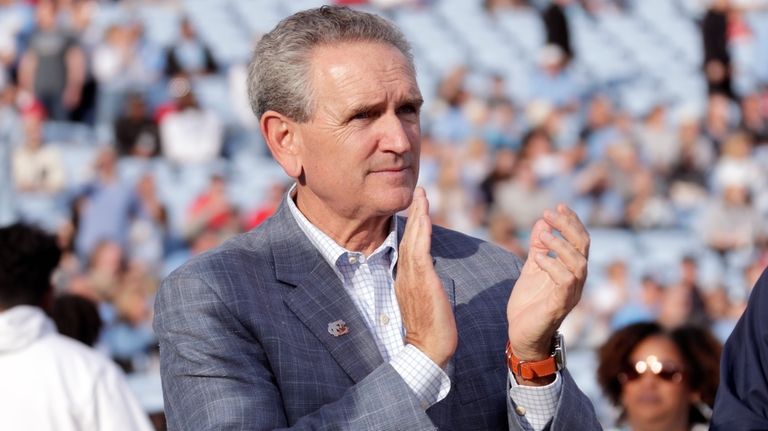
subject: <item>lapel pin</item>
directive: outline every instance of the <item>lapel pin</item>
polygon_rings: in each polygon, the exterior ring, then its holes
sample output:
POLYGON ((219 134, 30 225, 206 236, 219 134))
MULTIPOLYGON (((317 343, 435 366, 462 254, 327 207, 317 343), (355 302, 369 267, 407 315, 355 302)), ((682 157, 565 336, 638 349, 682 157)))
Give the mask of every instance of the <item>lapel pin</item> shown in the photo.
POLYGON ((332 336, 337 337, 347 334, 349 331, 347 324, 342 320, 337 320, 328 324, 328 331, 332 336))

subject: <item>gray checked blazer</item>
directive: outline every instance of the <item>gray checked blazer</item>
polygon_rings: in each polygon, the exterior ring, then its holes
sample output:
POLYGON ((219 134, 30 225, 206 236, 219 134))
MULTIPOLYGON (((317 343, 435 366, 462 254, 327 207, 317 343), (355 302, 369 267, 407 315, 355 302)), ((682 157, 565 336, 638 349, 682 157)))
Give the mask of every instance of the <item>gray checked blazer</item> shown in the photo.
MULTIPOLYGON (((164 281, 156 302, 155 330, 160 340, 161 368, 167 420, 170 430, 263 430, 280 428, 330 430, 522 430, 507 393, 508 377, 504 353, 507 337, 506 304, 522 263, 516 257, 491 244, 437 226, 433 228, 432 249, 435 266, 456 314, 459 339, 457 351, 447 367, 452 384, 449 396, 425 411, 398 373, 382 359, 369 330, 338 277, 304 235, 284 202, 273 216, 253 231, 237 236, 216 249, 189 261, 164 281), (348 333, 332 337, 327 324, 341 319, 347 323, 348 333)), ((549 427, 553 430, 600 430, 592 405, 565 370, 557 412, 549 427)))

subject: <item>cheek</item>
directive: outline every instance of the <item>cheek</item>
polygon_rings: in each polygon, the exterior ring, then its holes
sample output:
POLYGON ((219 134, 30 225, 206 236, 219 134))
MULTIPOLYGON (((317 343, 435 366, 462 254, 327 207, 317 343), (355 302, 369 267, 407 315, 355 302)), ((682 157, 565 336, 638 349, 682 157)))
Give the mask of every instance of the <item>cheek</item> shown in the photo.
POLYGON ((689 392, 686 387, 682 384, 666 384, 659 388, 659 393, 667 400, 671 403, 676 403, 688 404, 690 396, 689 392))

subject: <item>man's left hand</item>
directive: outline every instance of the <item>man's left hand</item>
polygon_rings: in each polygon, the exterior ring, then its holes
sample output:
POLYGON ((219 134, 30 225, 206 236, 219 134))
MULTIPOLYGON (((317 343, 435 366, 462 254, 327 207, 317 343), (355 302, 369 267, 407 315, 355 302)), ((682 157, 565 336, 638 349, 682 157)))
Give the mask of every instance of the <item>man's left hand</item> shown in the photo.
POLYGON ((561 203, 555 211, 546 210, 542 218, 535 223, 531 233, 529 253, 518 280, 512 290, 507 309, 509 339, 513 353, 520 359, 526 361, 536 361, 544 359, 551 355, 553 335, 571 309, 578 303, 587 274, 587 262, 590 240, 586 229, 573 211, 561 203), (553 234, 554 230, 560 231, 562 238, 558 237, 553 234), (548 252, 554 252, 555 257, 549 257, 548 252))

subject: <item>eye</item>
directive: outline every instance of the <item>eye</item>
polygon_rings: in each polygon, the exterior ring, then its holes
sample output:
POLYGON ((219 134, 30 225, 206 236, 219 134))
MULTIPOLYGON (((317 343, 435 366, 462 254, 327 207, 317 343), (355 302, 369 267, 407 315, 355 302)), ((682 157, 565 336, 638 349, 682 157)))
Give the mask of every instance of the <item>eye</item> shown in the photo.
POLYGON ((410 115, 411 114, 418 114, 420 109, 416 106, 412 104, 407 104, 398 108, 397 112, 400 114, 410 115))
POLYGON ((371 118, 373 116, 371 112, 369 111, 365 111, 354 114, 351 119, 354 120, 363 120, 371 118))

